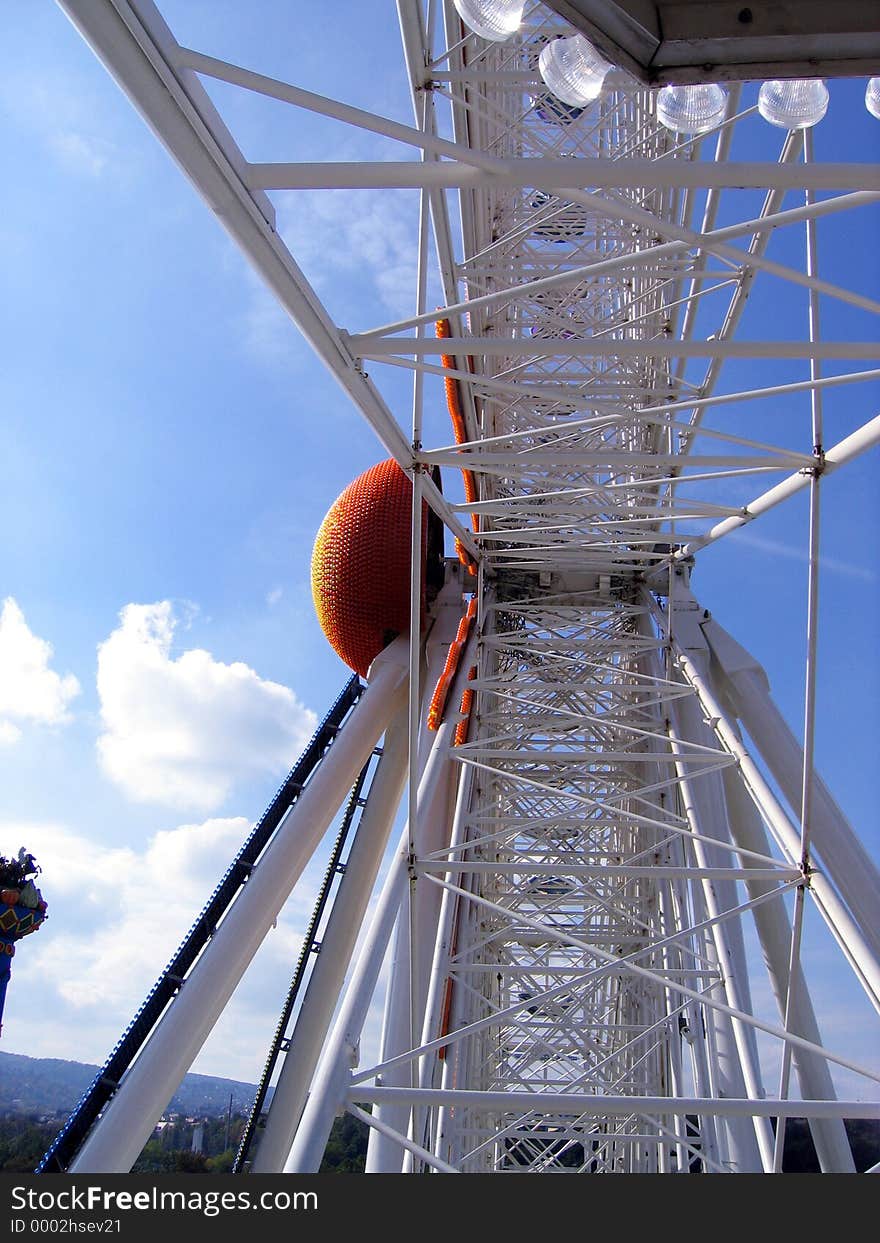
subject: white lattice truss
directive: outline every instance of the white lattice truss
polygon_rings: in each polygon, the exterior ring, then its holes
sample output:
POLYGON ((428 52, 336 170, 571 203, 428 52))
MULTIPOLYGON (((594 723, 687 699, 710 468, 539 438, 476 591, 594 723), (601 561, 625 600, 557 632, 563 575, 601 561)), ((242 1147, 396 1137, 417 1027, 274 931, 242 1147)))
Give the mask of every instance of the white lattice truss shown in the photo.
MULTIPOLYGON (((465 33, 451 3, 397 4, 416 120, 408 127, 178 46, 149 3, 108 0, 96 22, 79 0, 64 2, 212 204, 222 183, 224 221, 392 454, 479 563, 477 632, 461 666, 476 696, 468 742, 450 746, 460 686, 421 775, 416 752, 422 699, 417 641, 401 662, 409 697, 386 733, 386 770, 398 754, 398 793, 408 771, 410 820, 334 1027, 329 1024, 361 923, 357 919, 320 1001, 307 995, 287 1060, 299 1059, 301 1086, 278 1092, 254 1169, 312 1169, 341 1104, 371 1125, 370 1170, 587 1172, 780 1170, 785 1117, 808 1116, 823 1170, 854 1168, 841 1118, 878 1115, 867 1099, 836 1101, 830 1066, 860 1075, 870 1098, 880 1075, 823 1045, 799 956, 804 907, 813 904, 876 1007, 880 991, 877 870, 812 769, 820 478, 877 444, 880 418, 830 448, 822 443, 822 391, 876 378, 871 328, 880 303, 818 276, 814 224, 822 216, 877 204, 877 179, 869 168, 814 164, 809 131, 781 135, 777 165, 730 164, 739 103, 732 89, 725 124, 701 141, 676 138, 656 123, 652 95, 616 78, 599 102, 580 112, 552 99, 536 72, 541 43, 566 28, 543 4, 528 5, 521 34, 501 45, 465 33), (272 228, 266 190, 318 187, 420 188, 420 247, 413 317, 354 335, 335 326, 272 228), (804 742, 798 743, 775 709, 762 671, 690 594, 693 554, 804 488, 811 498, 804 742), (421 163, 247 164, 221 124, 200 83, 215 78, 400 141, 423 153, 421 163), (801 391, 813 420, 800 452, 751 440, 707 412, 801 391), (755 280, 774 278, 803 289, 804 322, 782 340, 742 341, 736 332, 755 280), (468 436, 465 444, 423 445, 427 376, 458 378, 468 436), (718 391, 726 359, 805 359, 810 379, 742 392, 718 391), (360 1031, 395 918, 398 931, 379 1062, 352 1067, 360 1031), (818 295, 843 301, 870 325, 864 341, 823 343, 818 327, 818 295), (402 429, 365 367, 413 370, 412 426, 402 429), (442 497, 429 477, 433 466, 474 471, 481 498, 472 505, 442 497), (758 215, 719 227, 725 190, 746 185, 766 190, 758 215), (803 232, 805 262, 800 270, 767 258, 770 234, 785 225, 803 232), (437 259, 452 338, 436 340, 426 267, 437 259), (754 502, 725 505, 719 482, 754 476, 754 502), (758 972, 779 1003, 772 1019, 757 1015, 749 992, 758 972), (846 360, 851 370, 823 379, 822 360, 846 360), (802 190, 802 205, 781 210, 789 189, 802 190), (125 65, 129 42, 150 68, 125 65), (448 188, 458 188, 459 221, 450 215, 448 188)), ((80 1168, 105 1168, 115 1141, 109 1125, 105 1149, 95 1138, 80 1168)), ((127 1121, 154 1108, 133 1087, 128 1115, 127 1121)), ((420 548, 420 506, 414 506, 413 547, 420 548)))

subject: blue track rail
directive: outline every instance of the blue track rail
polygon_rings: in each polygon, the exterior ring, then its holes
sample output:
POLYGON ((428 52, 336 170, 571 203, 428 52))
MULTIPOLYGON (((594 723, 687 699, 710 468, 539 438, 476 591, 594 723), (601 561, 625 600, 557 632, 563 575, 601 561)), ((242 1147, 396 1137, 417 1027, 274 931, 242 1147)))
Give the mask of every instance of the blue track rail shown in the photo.
POLYGON ((288 810, 296 801, 309 778, 318 766, 365 688, 355 674, 348 682, 322 721, 300 758, 247 838, 168 965, 158 979, 105 1063, 74 1109, 69 1119, 36 1167, 35 1173, 63 1172, 67 1170, 100 1113, 115 1093, 124 1075, 213 934, 219 922, 246 881, 288 810))

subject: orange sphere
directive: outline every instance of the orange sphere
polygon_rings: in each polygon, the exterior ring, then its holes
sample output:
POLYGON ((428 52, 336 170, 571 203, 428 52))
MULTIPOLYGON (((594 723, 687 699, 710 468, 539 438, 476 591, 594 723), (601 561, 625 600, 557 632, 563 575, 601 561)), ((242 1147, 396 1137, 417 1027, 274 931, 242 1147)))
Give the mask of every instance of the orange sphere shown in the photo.
MULTIPOLYGON (((326 637, 341 659, 360 676, 365 676, 374 658, 399 634, 409 632, 412 482, 392 458, 367 470, 347 487, 327 514, 316 536, 311 565, 312 594, 318 618, 326 637)), ((421 619, 424 626, 427 608, 442 580, 442 523, 423 501, 422 526, 422 584, 421 619)))

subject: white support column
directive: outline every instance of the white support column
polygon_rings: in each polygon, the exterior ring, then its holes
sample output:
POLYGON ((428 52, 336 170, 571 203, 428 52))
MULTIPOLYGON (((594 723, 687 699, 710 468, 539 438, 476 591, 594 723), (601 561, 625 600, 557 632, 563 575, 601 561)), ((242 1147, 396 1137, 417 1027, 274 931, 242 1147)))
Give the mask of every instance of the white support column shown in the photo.
POLYGON ((370 685, 353 710, 351 716, 277 832, 243 888, 69 1168, 73 1172, 128 1173, 154 1127, 232 995, 251 960, 266 937, 295 884, 385 728, 405 701, 407 640, 400 637, 372 664, 370 685))
MULTIPOLYGON (((336 1112, 344 1105, 347 1082, 351 1067, 357 1064, 360 1036, 410 875, 409 828, 407 823, 386 877, 373 919, 338 1015, 315 1073, 310 1094, 284 1167, 284 1172, 315 1172, 319 1167, 336 1112)), ((427 694, 433 687, 432 678, 438 667, 442 667, 450 636, 455 634, 452 585, 446 587, 440 603, 440 615, 428 639, 427 694)), ((431 747, 419 787, 419 816, 430 804, 432 789, 437 785, 439 745, 448 750, 446 722, 434 736, 423 730, 422 745, 431 740, 431 747)), ((458 680, 453 686, 450 701, 459 689, 458 680)), ((462 662, 469 657, 469 645, 462 662)))
MULTIPOLYGON (((251 163, 246 167, 249 186, 262 189, 441 189, 478 187, 486 183, 500 187, 538 187, 546 191, 582 189, 583 175, 569 160, 532 157, 499 160, 490 174, 458 160, 343 162, 332 161, 251 163)), ((812 166, 724 161, 716 163, 676 160, 659 161, 628 157, 617 159, 594 157, 589 164, 589 178, 592 189, 638 188, 650 183, 660 188, 710 188, 715 191, 726 188, 846 190, 880 189, 880 169, 868 164, 824 164, 812 166)), ((706 235, 711 231, 705 222, 700 232, 706 235)))
MULTIPOLYGON (((426 1044, 440 1033, 444 995, 447 985, 455 938, 455 926, 459 903, 458 896, 447 890, 442 890, 440 913, 421 1036, 422 1043, 426 1044)), ((466 830, 466 820, 475 772, 471 766, 463 766, 458 785, 450 844, 451 852, 456 851, 463 841, 466 830)), ((442 1070, 444 1062, 438 1057, 440 1050, 434 1050, 420 1058, 418 1082, 421 1088, 433 1087, 438 1066, 442 1070)), ((414 1118, 412 1139, 419 1140, 419 1115, 414 1118)), ((404 1172, 412 1172, 412 1152, 404 1158, 404 1172)))
MULTIPOLYGON (((398 924, 392 969, 388 988, 382 1037, 380 1061, 385 1061, 413 1047, 410 1014, 411 1003, 416 1014, 423 1017, 443 895, 439 887, 422 883, 419 888, 412 948, 414 954, 412 980, 417 995, 410 999, 410 928, 401 915, 398 924)), ((437 732, 433 750, 419 789, 418 820, 413 842, 416 858, 409 861, 412 866, 419 857, 442 849, 449 841, 451 780, 455 772, 450 748, 456 720, 456 694, 460 692, 460 677, 450 693, 446 719, 437 732)), ((370 1134, 366 1166, 366 1173, 401 1173, 403 1149, 384 1132, 377 1129, 370 1134)), ((379 1106, 380 1119, 394 1131, 407 1134, 410 1111, 406 1105, 379 1106)), ((382 1076, 388 1086, 410 1086, 418 1064, 397 1066, 382 1076)), ((460 667, 466 667, 470 658, 465 651, 460 667)), ((411 871, 410 884, 418 883, 411 871)))
MULTIPOLYGON (((785 1011, 788 988, 791 929, 783 901, 761 903, 752 909, 770 983, 782 1017, 785 1011)), ((732 839, 737 846, 758 855, 770 856, 771 850, 763 824, 734 766, 722 770, 728 822, 732 839)), ((811 1120, 811 1129, 821 1168, 829 1172, 855 1172, 854 1163, 842 1120, 827 1118, 811 1120)), ((796 1046, 793 1053, 803 1098, 835 1100, 835 1093, 827 1062, 818 1055, 796 1046)), ((700 627, 708 642, 713 658, 710 664, 710 684, 720 690, 718 679, 727 687, 727 681, 719 664, 717 647, 724 649, 727 667, 734 668, 734 656, 743 667, 759 668, 716 622, 702 620, 700 627), (720 636, 731 646, 723 647, 720 636)), ((822 1043, 812 1004, 802 973, 798 967, 792 1016, 792 1030, 818 1046, 822 1043)), ((749 855, 742 855, 746 887, 750 900, 756 900, 772 890, 772 883, 760 876, 749 855)))
MULTIPOLYGON (((667 989, 667 1005, 671 1015, 666 1037, 668 1053, 667 1069, 669 1078, 668 1091, 673 1096, 684 1095, 682 1059, 682 1035, 680 1027, 680 1001, 671 991, 667 989)), ((687 1172, 689 1157, 686 1147, 686 1120, 676 1115, 670 1124, 677 1141, 674 1147, 675 1171, 679 1173, 687 1172)), ((673 923, 672 881, 667 879, 660 885, 658 898, 661 924, 665 940, 669 940, 673 923)), ((680 946, 668 943, 663 946, 662 957, 664 972, 681 971, 683 956, 680 946)), ((666 1173, 671 1163, 672 1155, 670 1151, 663 1161, 666 1173)), ((680 844, 676 842, 673 849, 678 849, 680 844)))
MULTIPOLYGON (((674 721, 669 730, 685 814, 693 832, 729 841, 730 833, 720 770, 701 774, 700 767, 686 763, 686 743, 710 748, 718 744, 706 723, 695 695, 674 699, 668 707, 674 721)), ((751 1012, 746 954, 739 921, 718 922, 719 916, 737 905, 735 882, 704 879, 700 882, 707 912, 712 921, 712 944, 719 966, 726 1003, 738 1011, 751 1012)), ((734 1019, 716 1012, 706 1017, 715 1027, 720 1095, 727 1097, 745 1095, 758 1098, 764 1095, 753 1031, 734 1019)), ((743 1127, 741 1119, 725 1119, 730 1138, 730 1157, 733 1170, 741 1172, 770 1171, 773 1165, 773 1136, 767 1119, 755 1119, 754 1131, 743 1127)), ((698 624, 701 613, 694 602, 674 600, 672 631, 695 664, 708 670, 710 652, 698 624)), ((695 837, 691 843, 698 867, 722 866, 730 861, 721 847, 710 847, 695 837)))
POLYGON ((405 829, 384 883, 370 928, 336 1021, 326 1045, 314 1077, 312 1088, 284 1168, 284 1173, 315 1173, 319 1168, 335 1116, 344 1107, 351 1070, 358 1062, 360 1036, 406 887, 408 872, 407 832, 405 829))
MULTIPOLYGON (((771 696, 767 676, 758 661, 730 636, 718 622, 710 618, 701 625, 713 655, 713 683, 732 708, 763 758, 790 805, 796 809, 800 804, 803 755, 801 746, 771 696)), ((858 922, 861 934, 880 958, 880 873, 820 777, 813 772, 811 822, 811 841, 813 849, 858 922)))
MULTIPOLYGON (((408 825, 409 904, 398 920, 384 1014, 380 1062, 414 1046, 421 1031, 443 893, 434 886, 417 885, 415 859, 440 849, 449 841, 454 766, 450 755, 462 682, 470 663, 476 638, 473 631, 460 658, 458 671, 448 695, 445 718, 433 738, 432 748, 418 791, 416 823, 408 825), (418 1025, 413 1031, 414 1015, 418 1025)), ((366 1167, 367 1172, 400 1172, 404 1153, 385 1128, 373 1128, 369 1139, 366 1167)), ((431 694, 445 662, 448 646, 455 634, 455 626, 462 616, 460 594, 456 611, 446 610, 443 640, 434 647, 426 681, 426 701, 431 694)), ((406 1134, 408 1125, 407 1109, 395 1105, 382 1120, 394 1132, 406 1134)), ((397 1067, 384 1081, 402 1085, 416 1083, 417 1065, 397 1067)))
MULTIPOLYGON (((730 888, 730 883, 718 882, 706 877, 701 882, 708 915, 713 920, 712 934, 715 951, 721 973, 723 991, 728 1005, 742 1011, 750 1009, 748 998, 742 996, 743 983, 748 981, 741 969, 739 936, 731 938, 731 933, 740 926, 722 922, 723 910, 721 891, 730 888)), ((687 774, 686 751, 675 729, 670 725, 670 735, 685 813, 695 833, 709 825, 717 836, 719 829, 718 820, 708 821, 703 817, 709 802, 704 784, 712 778, 719 779, 720 773, 714 773, 708 777, 697 774, 695 782, 687 774)), ((736 1020, 731 1020, 731 1029, 739 1060, 739 1074, 749 1095, 759 1097, 763 1092, 753 1035, 750 1030, 736 1020)), ((755 1130, 765 1172, 772 1170, 773 1137, 767 1119, 755 1119, 755 1130)), ((717 848, 711 848, 696 837, 691 843, 698 866, 702 868, 708 865, 710 849, 717 855, 717 848)), ((734 1077, 728 1068, 728 1081, 734 1077)), ((729 1095, 722 1087, 722 1095, 729 1095)))
MULTIPOLYGON (((669 1006, 681 1007, 677 1016, 672 1071, 677 1081, 675 1095, 683 1095, 682 1077, 681 1038, 688 1043, 692 1077, 698 1096, 711 1096, 711 1071, 708 1054, 709 1037, 714 1038, 713 1013, 707 1014, 694 1000, 686 1001, 668 989, 669 1006)), ((679 835, 667 848, 670 853, 669 861, 680 865, 682 871, 660 887, 661 923, 667 936, 672 936, 673 928, 686 929, 690 923, 684 870, 686 861, 692 869, 692 862, 686 859, 687 841, 679 835)), ((700 1152, 706 1170, 722 1169, 721 1142, 727 1159, 727 1132, 719 1136, 719 1129, 712 1114, 699 1117, 700 1152)), ((671 939, 663 948, 664 964, 677 964, 681 972, 681 980, 694 989, 700 988, 701 980, 686 970, 693 961, 690 945, 685 953, 682 946, 671 939)), ((687 1120, 676 1114, 672 1126, 680 1141, 677 1151, 680 1172, 688 1173, 687 1120)), ((640 661, 640 671, 658 680, 663 672, 659 653, 653 646, 648 648, 640 661)), ((656 635, 646 610, 637 617, 637 632, 651 644, 656 635)), ((659 702, 654 712, 658 735, 664 731, 663 713, 659 702)), ((667 810, 672 792, 664 792, 661 796, 667 810)), ((702 909, 702 893, 694 894, 702 909)), ((661 790, 662 786, 659 770, 655 776, 661 790)))
POLYGON ((279 1173, 289 1152, 311 1082, 343 984, 406 781, 408 743, 406 714, 401 711, 386 732, 383 754, 371 786, 368 799, 347 863, 292 1035, 252 1167, 254 1173, 279 1173))
MULTIPOLYGON (((777 844, 788 861, 798 864, 800 856, 800 838, 797 830, 741 740, 736 726, 724 706, 713 693, 706 679, 686 652, 675 642, 675 659, 686 679, 695 690, 708 719, 712 721, 716 733, 724 745, 737 760, 741 777, 777 844)), ((880 1010, 880 962, 836 890, 820 870, 810 874, 809 889, 818 909, 850 963, 858 979, 875 1008, 880 1010)), ((655 611, 659 624, 664 624, 659 609, 655 611)))
MULTIPOLYGON (((711 1069, 709 1064, 706 1031, 706 1010, 691 998, 681 1009, 685 1021, 681 1031, 688 1046, 692 1077, 697 1096, 711 1097, 711 1069)), ((716 1120, 712 1114, 705 1114, 699 1119, 700 1133, 700 1150, 706 1160, 709 1171, 721 1166, 722 1157, 716 1120)), ((687 928, 690 922, 684 879, 680 878, 671 883, 672 926, 687 928)), ((698 986, 696 978, 683 975, 683 980, 694 992, 698 986)), ((692 957, 689 952, 680 956, 684 966, 692 957)), ((700 922, 695 910, 693 922, 700 922)), ((679 844, 679 850, 683 852, 683 844, 679 844)))
MULTIPOLYGON (((780 1010, 784 1014, 789 974, 790 925, 783 901, 756 904, 753 914, 770 982, 780 1010)), ((762 822, 735 769, 727 768, 723 773, 731 831, 735 843, 745 849, 769 854, 770 848, 762 822)), ((825 1172, 854 1173, 855 1169, 851 1151, 842 1120, 829 1118, 812 1120, 811 1129, 821 1169, 825 1172)), ((827 1062, 819 1056, 795 1045, 792 1053, 804 1099, 834 1100, 836 1095, 827 1062)), ((790 1028, 797 1034, 818 1045, 823 1044, 802 969, 798 966, 790 1028)), ((766 881, 746 879, 746 886, 750 900, 754 900, 768 891, 771 886, 766 881)))

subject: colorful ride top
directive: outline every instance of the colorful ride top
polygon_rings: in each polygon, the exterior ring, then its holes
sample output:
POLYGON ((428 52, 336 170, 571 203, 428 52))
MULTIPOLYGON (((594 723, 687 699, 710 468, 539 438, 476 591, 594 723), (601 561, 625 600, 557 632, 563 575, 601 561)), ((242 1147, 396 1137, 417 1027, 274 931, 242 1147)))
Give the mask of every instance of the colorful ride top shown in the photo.
POLYGON ((15 860, 8 860, 0 856, 0 1034, 2 1034, 2 1019, 6 993, 11 973, 11 962, 14 955, 16 942, 39 929, 47 914, 47 905, 40 891, 34 884, 33 878, 39 871, 32 857, 22 847, 15 860))

